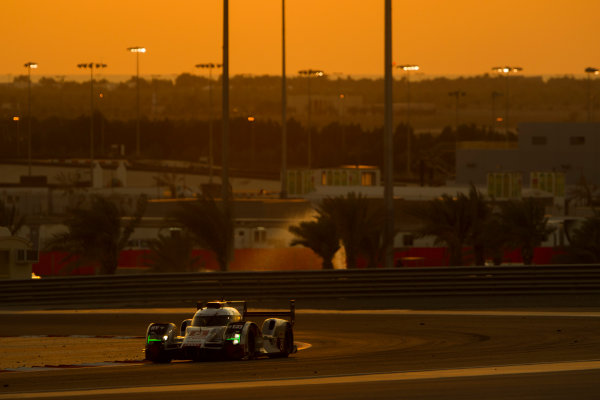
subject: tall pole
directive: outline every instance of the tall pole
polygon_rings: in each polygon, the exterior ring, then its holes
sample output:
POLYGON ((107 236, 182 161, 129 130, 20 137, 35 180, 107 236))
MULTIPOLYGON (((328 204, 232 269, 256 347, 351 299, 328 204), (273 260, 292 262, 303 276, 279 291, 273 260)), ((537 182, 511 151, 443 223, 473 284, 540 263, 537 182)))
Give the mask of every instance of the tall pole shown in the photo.
POLYGON ((310 71, 307 77, 307 89, 308 93, 307 128, 307 153, 308 151, 307 158, 307 166, 309 170, 312 168, 312 140, 311 117, 312 108, 311 95, 311 86, 310 71))
POLYGON ((282 120, 281 124, 282 128, 281 150, 282 154, 281 159, 282 164, 281 167, 281 185, 280 198, 287 198, 287 119, 286 114, 287 110, 286 63, 286 53, 285 30, 285 0, 282 0, 282 95, 282 120))
POLYGON ((586 67, 585 71, 588 75, 588 83, 587 87, 588 91, 588 96, 587 102, 588 114, 587 118, 588 122, 591 122, 593 118, 593 100, 591 88, 591 76, 594 75, 598 75, 600 72, 600 70, 596 68, 590 67, 586 67))
POLYGON ((384 44, 385 56, 384 54, 385 84, 385 108, 384 131, 384 197, 386 217, 385 220, 385 239, 384 266, 391 269, 394 265, 394 217, 393 186, 394 182, 393 175, 393 134, 392 85, 393 81, 392 70, 392 0, 385 0, 384 44))
POLYGON ((458 90, 454 91, 452 91, 447 94, 450 96, 455 97, 455 132, 456 130, 455 137, 455 148, 457 144, 459 137, 458 137, 459 115, 459 104, 460 104, 459 100, 461 96, 465 96, 466 94, 465 92, 458 90))
POLYGON ((229 113, 229 41, 228 0, 223 0, 223 75, 222 79, 223 83, 222 88, 222 187, 221 189, 223 202, 224 201, 229 198, 230 193, 229 188, 229 113))
POLYGON ((503 95, 501 93, 496 91, 492 91, 491 95, 492 105, 491 110, 492 116, 491 114, 492 120, 492 131, 495 132, 496 130, 497 121, 496 112, 496 97, 503 95))
POLYGON ((307 75, 307 94, 308 98, 307 121, 307 168, 310 169, 312 168, 312 140, 311 117, 312 110, 311 93, 311 75, 314 75, 320 77, 324 76, 324 72, 320 70, 307 69, 299 71, 300 75, 307 75))
POLYGON ((20 120, 21 118, 19 109, 17 109, 19 115, 13 116, 13 120, 16 124, 16 153, 18 159, 20 156, 20 143, 21 139, 20 134, 20 120))
POLYGON ((38 67, 38 64, 34 62, 29 62, 24 65, 28 70, 28 95, 27 118, 27 132, 27 146, 28 168, 28 176, 31 176, 32 172, 32 148, 31 117, 31 69, 34 68, 34 69, 38 67))
POLYGON ((522 71, 521 67, 506 66, 504 67, 493 67, 492 70, 501 73, 505 74, 505 121, 504 119, 505 125, 505 131, 508 141, 509 129, 509 77, 510 73, 516 73, 522 71))
POLYGON ((213 148, 214 147, 213 140, 214 135, 213 132, 213 108, 212 71, 213 68, 221 68, 222 64, 207 63, 205 64, 198 64, 194 66, 197 68, 206 68, 209 70, 208 97, 209 107, 208 105, 209 113, 208 119, 209 129, 208 159, 209 167, 209 183, 213 182, 214 157, 213 148))
POLYGON ((104 68, 108 66, 106 64, 98 63, 82 63, 77 65, 78 68, 90 68, 90 132, 89 136, 90 150, 90 181, 92 187, 93 185, 93 173, 95 153, 94 152, 94 68, 104 68))
POLYGON ((591 74, 588 74, 588 122, 591 122, 592 118, 592 105, 591 86, 591 74))
POLYGON ((209 183, 213 183, 213 165, 214 161, 213 156, 213 117, 212 113, 213 109, 212 83, 212 68, 209 67, 209 122, 208 120, 209 126, 209 143, 208 147, 209 147, 208 151, 209 171, 209 183))
POLYGON ((146 48, 137 46, 135 47, 131 47, 126 50, 136 54, 136 111, 137 115, 136 128, 136 157, 140 157, 141 153, 140 146, 140 97, 139 72, 139 55, 146 52, 146 48))
POLYGON ((31 64, 28 67, 28 108, 27 112, 28 130, 28 142, 27 146, 28 146, 27 150, 28 158, 28 176, 32 176, 32 146, 31 142, 32 138, 31 131, 31 64))
POLYGON ((410 123, 410 105, 411 101, 410 90, 410 71, 417 71, 421 68, 417 65, 410 65, 400 65, 396 68, 399 68, 406 72, 407 111, 406 114, 406 127, 407 133, 406 146, 407 150, 406 165, 406 173, 407 177, 411 177, 411 146, 410 123))
POLYGON ((411 100, 410 95, 410 74, 407 70, 406 78, 407 82, 406 81, 407 87, 407 113, 406 134, 407 132, 406 141, 406 148, 407 152, 406 163, 406 174, 409 178, 411 174, 411 156, 410 119, 410 104, 411 100))
POLYGON ((94 167, 94 98, 93 77, 93 73, 94 67, 93 63, 90 63, 90 186, 93 187, 94 185, 94 177, 93 173, 94 167))
POLYGON ((505 130, 507 139, 508 141, 509 133, 509 76, 508 71, 505 75, 505 87, 506 85, 505 92, 506 95, 505 100, 505 130))
POLYGON ((140 148, 140 96, 139 73, 139 52, 136 52, 136 111, 137 115, 136 122, 136 157, 140 157, 141 153, 140 148))

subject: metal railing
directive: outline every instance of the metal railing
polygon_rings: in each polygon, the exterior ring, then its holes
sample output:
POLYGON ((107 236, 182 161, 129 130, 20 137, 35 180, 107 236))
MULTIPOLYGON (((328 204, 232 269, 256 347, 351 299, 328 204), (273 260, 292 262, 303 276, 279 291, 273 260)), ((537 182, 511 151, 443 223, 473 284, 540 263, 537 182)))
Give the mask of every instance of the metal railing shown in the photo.
POLYGON ((573 265, 569 266, 520 266, 419 268, 336 270, 320 271, 246 272, 216 272, 70 277, 55 277, 36 280, 10 280, 0 281, 0 308, 27 306, 125 306, 132 307, 155 306, 168 307, 194 304, 199 299, 231 298, 250 300, 327 299, 427 296, 438 296, 542 294, 600 294, 600 265, 573 265))

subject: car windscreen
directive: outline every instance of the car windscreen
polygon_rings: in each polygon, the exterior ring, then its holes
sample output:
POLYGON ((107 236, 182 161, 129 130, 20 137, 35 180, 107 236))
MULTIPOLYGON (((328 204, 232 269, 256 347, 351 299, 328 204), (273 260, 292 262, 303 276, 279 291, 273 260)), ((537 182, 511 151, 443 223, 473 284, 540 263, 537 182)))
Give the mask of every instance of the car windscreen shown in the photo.
POLYGON ((198 315, 193 318, 192 326, 200 327, 205 326, 226 326, 229 322, 233 322, 239 320, 239 316, 225 315, 218 315, 210 316, 198 315))

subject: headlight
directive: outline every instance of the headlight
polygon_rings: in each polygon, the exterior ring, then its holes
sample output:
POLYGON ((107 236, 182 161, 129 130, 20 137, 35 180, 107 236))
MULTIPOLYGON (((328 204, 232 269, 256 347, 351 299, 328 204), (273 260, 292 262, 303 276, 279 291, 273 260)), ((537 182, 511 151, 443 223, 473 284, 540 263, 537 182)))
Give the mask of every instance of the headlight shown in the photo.
POLYGON ((241 337, 240 333, 236 333, 231 336, 233 337, 227 338, 228 341, 232 341, 232 344, 235 345, 239 344, 240 342, 240 337, 241 337))
POLYGON ((168 335, 164 335, 162 338, 163 341, 167 341, 168 339, 168 335))

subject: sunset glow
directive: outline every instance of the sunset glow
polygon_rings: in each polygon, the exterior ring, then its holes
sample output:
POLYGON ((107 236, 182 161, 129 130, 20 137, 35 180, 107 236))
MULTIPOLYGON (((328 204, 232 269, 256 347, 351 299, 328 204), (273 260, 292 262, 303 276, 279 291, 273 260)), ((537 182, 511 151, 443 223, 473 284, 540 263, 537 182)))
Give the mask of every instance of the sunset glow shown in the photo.
MULTIPOLYGON (((38 60, 41 75, 61 75, 82 74, 74 67, 80 59, 94 59, 111 64, 110 75, 134 75, 136 62, 124 50, 137 43, 143 44, 147 51, 140 71, 141 75, 197 73, 194 67, 198 62, 221 60, 222 1, 183 1, 172 3, 156 0, 87 2, 76 0, 31 0, 26 3, 18 0, 4 0, 0 22, 3 38, 3 62, 0 66, 0 75, 23 75, 22 64, 30 59, 38 60)), ((600 11, 600 2, 593 0, 576 0, 567 4, 558 0, 508 0, 502 3, 471 0, 406 2, 397 0, 393 4, 393 58, 396 63, 417 62, 425 75, 472 75, 488 73, 492 65, 520 65, 527 75, 583 74, 585 66, 600 64, 596 50, 596 21, 600 11)), ((324 70, 356 75, 383 75, 383 2, 358 0, 291 0, 286 3, 287 25, 287 63, 289 71, 298 71, 308 65, 317 65, 324 70)), ((280 74, 281 38, 281 3, 275 0, 252 2, 232 0, 230 6, 231 74, 280 74)))

